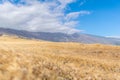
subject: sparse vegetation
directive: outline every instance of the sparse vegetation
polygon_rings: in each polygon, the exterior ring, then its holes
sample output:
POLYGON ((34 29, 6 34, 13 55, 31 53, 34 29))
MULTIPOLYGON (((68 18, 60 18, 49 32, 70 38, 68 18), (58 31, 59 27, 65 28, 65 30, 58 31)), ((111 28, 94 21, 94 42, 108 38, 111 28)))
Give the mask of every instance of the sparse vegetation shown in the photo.
POLYGON ((21 39, 16 37, 2 36, 0 38, 0 80, 120 80, 120 47, 118 46, 112 46, 96 44, 90 44, 70 43, 60 43, 43 41, 33 40, 21 39))

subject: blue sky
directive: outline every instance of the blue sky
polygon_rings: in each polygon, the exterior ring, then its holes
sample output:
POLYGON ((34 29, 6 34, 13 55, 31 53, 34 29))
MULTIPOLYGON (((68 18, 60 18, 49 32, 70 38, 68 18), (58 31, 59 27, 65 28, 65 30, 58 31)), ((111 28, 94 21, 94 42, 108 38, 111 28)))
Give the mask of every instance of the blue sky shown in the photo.
POLYGON ((84 30, 85 33, 96 34, 94 35, 109 36, 120 36, 120 0, 86 0, 84 4, 83 5, 79 5, 78 2, 74 3, 75 4, 70 4, 71 9, 72 8, 71 10, 79 11, 80 10, 84 10, 91 11, 91 14, 89 15, 84 16, 80 17, 79 16, 80 25, 76 28, 84 30))
POLYGON ((9 28, 19 29, 31 31, 53 32, 58 32, 69 33, 80 32, 97 35, 104 36, 108 36, 119 37, 120 35, 120 0, 0 0, 0 23, 0 27, 9 28))

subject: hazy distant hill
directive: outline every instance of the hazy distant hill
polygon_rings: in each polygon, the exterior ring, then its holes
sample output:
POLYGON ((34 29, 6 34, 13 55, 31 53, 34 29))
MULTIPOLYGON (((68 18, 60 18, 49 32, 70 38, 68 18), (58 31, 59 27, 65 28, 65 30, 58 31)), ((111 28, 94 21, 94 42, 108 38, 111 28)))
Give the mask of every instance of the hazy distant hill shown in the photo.
POLYGON ((38 39, 50 41, 61 42, 74 42, 89 43, 98 43, 107 44, 120 45, 120 39, 114 38, 109 38, 98 36, 88 34, 78 33, 70 34, 56 33, 42 32, 31 32, 27 31, 19 30, 10 29, 0 28, 0 34, 17 35, 16 36, 28 38, 33 39, 38 39))

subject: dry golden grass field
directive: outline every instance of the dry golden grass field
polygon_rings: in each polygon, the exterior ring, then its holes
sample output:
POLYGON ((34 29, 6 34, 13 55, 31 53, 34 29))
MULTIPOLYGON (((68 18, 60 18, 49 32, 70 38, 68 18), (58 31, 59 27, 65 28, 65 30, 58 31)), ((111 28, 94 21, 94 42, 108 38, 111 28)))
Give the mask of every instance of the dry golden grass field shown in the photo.
POLYGON ((120 80, 120 47, 118 46, 112 46, 96 44, 90 44, 70 43, 64 43, 60 42, 60 43, 55 42, 51 42, 35 40, 21 39, 16 37, 2 36, 0 38, 0 80, 120 80))

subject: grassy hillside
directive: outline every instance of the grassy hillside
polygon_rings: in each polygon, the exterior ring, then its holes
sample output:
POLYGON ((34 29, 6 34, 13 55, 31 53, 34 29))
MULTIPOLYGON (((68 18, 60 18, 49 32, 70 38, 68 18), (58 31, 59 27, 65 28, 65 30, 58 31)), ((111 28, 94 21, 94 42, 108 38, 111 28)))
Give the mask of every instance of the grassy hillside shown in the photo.
POLYGON ((116 46, 112 46, 96 44, 91 45, 89 44, 69 43, 60 43, 43 41, 33 40, 21 39, 16 37, 2 36, 0 38, 0 80, 120 80, 120 47, 116 46))

